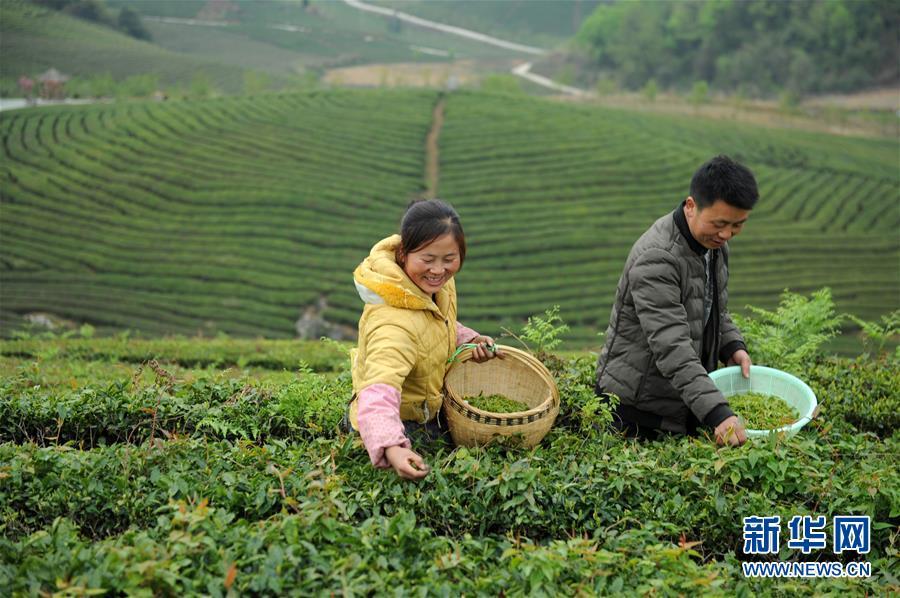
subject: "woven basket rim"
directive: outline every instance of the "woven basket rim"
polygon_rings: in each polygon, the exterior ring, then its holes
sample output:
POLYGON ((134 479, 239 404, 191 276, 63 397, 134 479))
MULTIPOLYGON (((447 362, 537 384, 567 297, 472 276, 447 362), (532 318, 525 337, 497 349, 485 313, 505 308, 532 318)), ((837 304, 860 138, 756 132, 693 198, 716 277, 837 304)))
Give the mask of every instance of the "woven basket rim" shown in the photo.
POLYGON ((554 401, 550 404, 546 401, 536 408, 527 411, 503 413, 485 411, 474 407, 469 404, 460 402, 454 397, 449 397, 450 407, 468 419, 482 425, 525 425, 539 421, 554 414, 558 406, 554 401), (500 423, 503 422, 511 422, 515 420, 529 420, 519 423, 500 423), (497 423, 482 420, 499 420, 497 423))
MULTIPOLYGON (((445 375, 445 397, 460 408, 455 409, 468 418, 467 411, 479 416, 500 419, 512 419, 533 418, 532 421, 537 421, 545 417, 559 405, 558 391, 553 380, 552 376, 543 364, 529 353, 513 347, 497 344, 497 348, 505 352, 508 358, 512 357, 532 367, 537 366, 537 374, 548 382, 549 397, 533 408, 523 411, 504 413, 486 411, 473 406, 456 395, 454 391, 447 387, 445 375)), ((448 370, 447 375, 457 366, 470 360, 473 354, 473 349, 466 349, 458 355, 456 360, 448 370)))

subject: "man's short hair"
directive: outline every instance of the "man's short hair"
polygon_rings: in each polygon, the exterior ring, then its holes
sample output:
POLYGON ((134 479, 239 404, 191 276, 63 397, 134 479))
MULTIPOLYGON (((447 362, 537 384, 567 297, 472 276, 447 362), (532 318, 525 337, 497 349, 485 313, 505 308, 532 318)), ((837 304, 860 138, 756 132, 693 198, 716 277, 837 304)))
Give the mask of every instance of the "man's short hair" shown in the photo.
POLYGON ((722 200, 732 206, 740 209, 751 210, 759 198, 757 184, 753 173, 746 167, 736 162, 724 155, 719 155, 704 163, 693 175, 690 188, 690 193, 700 210, 710 206, 717 200, 722 200))

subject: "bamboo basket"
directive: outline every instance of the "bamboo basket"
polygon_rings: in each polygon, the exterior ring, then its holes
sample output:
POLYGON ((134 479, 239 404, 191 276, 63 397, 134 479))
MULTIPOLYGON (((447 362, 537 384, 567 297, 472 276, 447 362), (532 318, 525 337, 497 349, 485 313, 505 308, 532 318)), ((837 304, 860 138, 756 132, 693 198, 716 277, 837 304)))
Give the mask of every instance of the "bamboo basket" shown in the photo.
POLYGON ((506 356, 502 359, 492 359, 484 363, 471 362, 472 349, 468 349, 459 354, 445 377, 443 410, 453 441, 457 446, 471 446, 484 445, 499 438, 520 436, 521 445, 529 448, 537 445, 551 428, 559 412, 560 404, 558 389, 549 371, 534 356, 513 347, 497 346, 506 356), (500 394, 528 405, 530 410, 511 413, 495 413, 481 410, 468 404, 463 398, 480 394, 500 394))

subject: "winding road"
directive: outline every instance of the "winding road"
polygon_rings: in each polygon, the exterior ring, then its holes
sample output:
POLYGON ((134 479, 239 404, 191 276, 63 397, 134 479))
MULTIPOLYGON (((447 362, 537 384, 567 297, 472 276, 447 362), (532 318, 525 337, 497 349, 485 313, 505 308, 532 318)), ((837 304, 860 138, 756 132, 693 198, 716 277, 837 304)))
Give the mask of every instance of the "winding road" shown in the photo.
MULTIPOLYGON (((418 26, 432 29, 510 50, 538 56, 546 54, 547 50, 504 40, 478 32, 425 19, 396 10, 368 4, 358 0, 343 0, 346 4, 356 9, 402 20, 418 26)), ((527 62, 514 67, 510 73, 540 85, 567 94, 579 96, 585 94, 584 90, 570 86, 559 84, 546 77, 529 72, 534 64, 527 62)))

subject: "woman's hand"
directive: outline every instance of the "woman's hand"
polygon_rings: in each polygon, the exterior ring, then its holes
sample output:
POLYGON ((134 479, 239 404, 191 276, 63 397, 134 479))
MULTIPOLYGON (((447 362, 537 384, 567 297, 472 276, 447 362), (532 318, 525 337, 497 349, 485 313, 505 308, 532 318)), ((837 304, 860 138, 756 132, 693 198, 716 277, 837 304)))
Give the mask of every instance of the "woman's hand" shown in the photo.
POLYGON ((469 342, 479 345, 473 349, 473 355, 472 359, 477 363, 483 363, 495 357, 502 359, 505 357, 496 346, 493 339, 489 336, 479 335, 469 342))
POLYGON ((417 480, 423 478, 429 473, 430 469, 421 456, 411 450, 399 445, 395 445, 385 449, 385 456, 397 475, 404 479, 413 480, 417 480))

